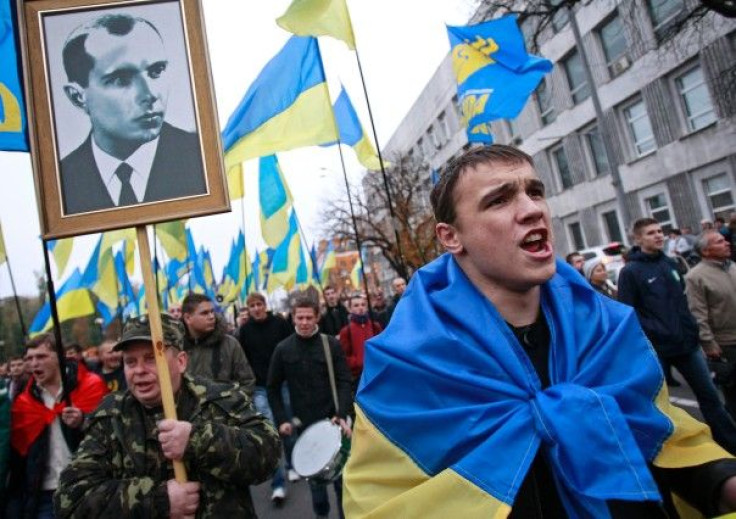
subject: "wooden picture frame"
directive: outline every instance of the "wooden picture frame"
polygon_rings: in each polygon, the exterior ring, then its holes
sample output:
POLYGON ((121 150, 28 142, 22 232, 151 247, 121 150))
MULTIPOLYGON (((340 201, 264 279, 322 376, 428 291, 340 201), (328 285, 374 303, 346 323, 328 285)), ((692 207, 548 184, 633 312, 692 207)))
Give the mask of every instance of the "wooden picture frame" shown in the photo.
POLYGON ((230 211, 229 201, 200 0, 18 0, 19 8, 30 141, 42 235, 50 239, 230 211))

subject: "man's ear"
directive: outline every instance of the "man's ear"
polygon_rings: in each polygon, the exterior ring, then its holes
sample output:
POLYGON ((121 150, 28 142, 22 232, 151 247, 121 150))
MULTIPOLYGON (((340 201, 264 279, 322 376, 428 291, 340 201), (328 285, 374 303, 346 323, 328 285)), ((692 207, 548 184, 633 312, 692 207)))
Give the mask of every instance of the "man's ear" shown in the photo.
POLYGON ((443 246, 449 253, 457 255, 463 252, 463 246, 459 239, 457 230, 453 225, 446 223, 438 223, 436 226, 436 235, 438 239, 443 246))
POLYGON ((85 89, 75 82, 71 82, 64 85, 63 89, 66 95, 72 104, 78 108, 84 110, 86 113, 86 106, 85 89))

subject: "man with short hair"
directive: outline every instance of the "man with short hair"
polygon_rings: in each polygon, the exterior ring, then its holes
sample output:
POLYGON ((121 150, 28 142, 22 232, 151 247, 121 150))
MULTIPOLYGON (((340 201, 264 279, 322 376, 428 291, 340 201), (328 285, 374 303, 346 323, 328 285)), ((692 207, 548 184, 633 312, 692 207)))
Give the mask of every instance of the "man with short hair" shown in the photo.
POLYGON ((203 194, 207 192, 198 136, 165 123, 169 86, 169 59, 159 31, 150 21, 125 14, 103 14, 75 29, 66 40, 63 50, 63 62, 68 81, 64 87, 64 92, 73 105, 84 112, 90 118, 91 130, 85 141, 61 161, 60 177, 64 214, 72 214, 203 194))
POLYGON ((189 293, 182 302, 182 320, 185 326, 184 349, 189 357, 188 362, 189 373, 193 376, 220 382, 227 382, 240 384, 248 395, 253 395, 255 380, 252 369, 237 340, 228 333, 221 317, 216 314, 214 304, 210 298, 203 294, 189 293))
POLYGON ((570 265, 582 275, 585 276, 583 271, 585 263, 585 258, 577 251, 573 251, 565 256, 565 261, 570 265))
POLYGON ((348 311, 341 301, 337 290, 331 285, 327 285, 323 291, 325 306, 324 312, 319 321, 319 327, 321 332, 336 338, 340 331, 348 322, 348 311))
POLYGON ((167 311, 167 313, 176 319, 181 319, 182 315, 182 305, 179 303, 175 303, 170 305, 167 311))
POLYGON ((350 297, 349 301, 350 323, 339 332, 339 340, 352 375, 354 393, 356 391, 363 370, 365 342, 383 330, 379 323, 372 320, 368 314, 367 301, 363 294, 357 294, 350 297))
POLYGON ((98 350, 100 359, 99 370, 96 372, 102 377, 110 392, 118 391, 122 391, 126 389, 126 383, 121 361, 121 355, 119 351, 113 350, 116 342, 108 339, 104 341, 99 345, 98 350))
POLYGON ((633 223, 633 234, 637 244, 632 249, 618 279, 619 301, 629 305, 635 309, 643 330, 653 345, 662 364, 675 367, 690 386, 698 402, 705 421, 711 428, 714 439, 731 453, 736 453, 736 426, 727 413, 714 385, 698 342, 698 326, 689 309, 683 282, 674 261, 663 253, 665 241, 661 225, 654 218, 642 218, 633 223))
POLYGON ((59 489, 55 496, 55 505, 59 518, 116 517, 171 517, 256 518, 248 486, 263 481, 271 472, 277 461, 280 448, 277 433, 254 408, 244 388, 193 377, 187 372, 188 355, 183 350, 183 330, 180 323, 167 314, 161 314, 165 359, 176 406, 177 419, 163 419, 162 393, 154 351, 150 323, 147 315, 131 319, 125 324, 120 342, 114 347, 123 352, 123 362, 128 389, 108 396, 90 418, 85 437, 72 463, 62 474, 59 489), (187 482, 181 483, 174 479, 172 460, 182 461, 187 469, 187 482))
POLYGON ((63 468, 69 463, 81 440, 85 415, 93 411, 107 392, 105 385, 97 375, 90 373, 78 362, 66 362, 66 375, 63 380, 54 338, 52 334, 41 334, 30 340, 27 345, 26 354, 32 373, 31 381, 13 402, 11 413, 11 469, 7 493, 9 500, 6 517, 53 518, 52 497, 59 484, 59 476, 63 468))
POLYGON ((714 360, 726 360, 731 374, 723 387, 727 407, 732 417, 736 416, 736 376, 733 371, 736 363, 736 268, 731 261, 731 247, 726 238, 715 229, 703 233, 696 243, 696 250, 703 260, 691 269, 685 278, 688 305, 698 325, 700 343, 707 356, 714 360))
POLYGON ((394 293, 391 301, 388 306, 387 312, 388 316, 388 320, 389 322, 398 304, 406 289, 407 285, 406 280, 401 277, 396 277, 391 283, 392 289, 394 293))
MULTIPOLYGON (((255 373, 254 403, 258 411, 274 424, 274 417, 268 402, 267 388, 268 372, 272 356, 277 344, 293 333, 292 329, 283 318, 268 311, 265 297, 256 291, 247 296, 246 302, 249 318, 239 329, 239 342, 255 373)), ((284 472, 280 463, 275 470, 271 483, 272 487, 272 502, 277 505, 281 505, 286 496, 284 472)), ((288 439, 284 439, 284 445, 288 459, 293 446, 288 439)), ((297 474, 290 469, 290 480, 295 481, 299 479, 297 474)))
POLYGON ((9 374, 10 378, 9 387, 10 398, 12 402, 23 390, 28 380, 28 378, 25 373, 23 356, 19 355, 11 355, 9 359, 9 374))
POLYGON ((442 517, 484 518, 601 517, 675 517, 670 490, 707 515, 736 510, 736 462, 710 439, 707 428, 670 404, 660 368, 633 310, 597 293, 575 270, 554 256, 553 228, 543 186, 528 155, 510 146, 474 147, 450 163, 431 193, 438 239, 449 252, 417 271, 388 328, 370 341, 357 400, 357 417, 350 456, 345 471, 345 511, 350 518, 442 517))
MULTIPOLYGON (((352 433, 346 419, 352 408, 350 372, 340 345, 334 337, 320 333, 318 325, 319 313, 319 303, 306 296, 301 296, 295 300, 292 314, 295 325, 295 333, 279 343, 273 354, 268 376, 268 397, 280 434, 290 436, 321 420, 329 419, 340 426, 344 434, 348 436, 352 433), (334 371, 334 379, 337 395, 337 407, 333 397, 323 341, 327 341, 329 353, 334 371), (289 420, 281 390, 283 383, 287 383, 294 419, 289 420)), ((330 508, 326 484, 310 478, 309 482, 314 513, 319 517, 328 517, 330 508)), ((342 503, 342 481, 341 477, 334 482, 339 516, 343 518, 342 503)))

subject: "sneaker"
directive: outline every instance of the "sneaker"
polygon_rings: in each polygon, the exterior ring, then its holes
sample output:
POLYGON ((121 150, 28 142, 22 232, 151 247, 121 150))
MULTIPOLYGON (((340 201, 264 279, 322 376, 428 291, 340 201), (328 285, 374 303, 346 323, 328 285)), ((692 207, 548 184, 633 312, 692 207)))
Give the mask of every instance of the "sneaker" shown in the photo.
POLYGON ((288 472, 288 480, 291 482, 296 482, 300 480, 301 478, 299 474, 293 469, 289 469, 288 472))
POLYGON ((274 488, 271 496, 271 500, 274 505, 279 506, 285 501, 286 493, 284 487, 278 487, 274 488))

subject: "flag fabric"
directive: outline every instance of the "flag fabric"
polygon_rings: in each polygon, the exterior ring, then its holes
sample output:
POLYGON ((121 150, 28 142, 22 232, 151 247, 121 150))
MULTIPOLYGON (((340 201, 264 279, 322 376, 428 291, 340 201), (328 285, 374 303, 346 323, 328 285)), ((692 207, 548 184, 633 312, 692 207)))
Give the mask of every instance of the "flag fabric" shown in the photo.
POLYGON ((360 163, 369 170, 381 170, 381 165, 378 155, 371 141, 365 132, 361 124, 357 114, 343 85, 333 108, 338 128, 340 142, 353 147, 360 163))
POLYGON ((52 253, 57 269, 57 277, 62 278, 73 248, 73 238, 69 238, 65 239, 49 240, 46 242, 47 250, 52 253))
POLYGON ((293 36, 276 56, 267 64, 246 93, 239 105, 230 117, 222 135, 225 152, 225 164, 228 169, 246 160, 300 147, 322 144, 336 140, 337 133, 321 58, 316 38, 293 36))
POLYGON ((122 241, 124 254, 124 265, 128 276, 133 276, 135 264, 135 253, 137 242, 136 230, 133 228, 127 228, 106 232, 104 233, 101 247, 102 251, 113 246, 122 241))
POLYGON ((432 185, 436 185, 439 181, 441 177, 441 176, 440 172, 438 168, 433 168, 430 173, 430 180, 432 184, 432 185))
POLYGON ((112 250, 110 247, 103 250, 102 245, 103 238, 101 235, 83 273, 82 285, 92 291, 97 297, 96 308, 103 321, 103 326, 107 326, 117 315, 119 306, 117 276, 112 250))
MULTIPOLYGON (((83 276, 79 269, 75 269, 69 277, 56 292, 56 301, 57 311, 60 323, 68 320, 93 314, 96 312, 89 292, 83 283, 83 276)), ((29 328, 29 335, 32 337, 45 332, 52 328, 53 324, 50 303, 47 301, 41 309, 39 310, 29 328)))
POLYGON ((351 272, 350 278, 353 288, 357 290, 361 290, 363 284, 362 265, 362 261, 359 257, 355 263, 351 272))
POLYGON ((16 28, 14 12, 15 0, 0 0, 0 150, 7 151, 29 151, 25 114, 23 91, 20 78, 20 54, 16 46, 16 28))
POLYGON ((660 364, 640 326, 634 309, 602 297, 571 267, 558 259, 556 275, 541 286, 541 309, 550 324, 555 354, 549 357, 550 386, 543 390, 535 372, 524 361, 526 354, 493 304, 473 285, 451 255, 447 253, 416 272, 387 329, 371 340, 365 349, 364 369, 356 399, 357 420, 353 432, 353 448, 344 473, 346 516, 381 518, 406 517, 507 517, 534 457, 541 451, 554 478, 568 517, 610 517, 606 500, 657 501, 662 499, 647 464, 668 468, 698 465, 730 456, 711 439, 709 428, 670 404, 660 364))
POLYGON ((180 261, 185 261, 187 257, 186 220, 176 220, 155 225, 156 231, 156 235, 164 250, 169 259, 174 259, 180 261))
POLYGON ((283 287, 288 290, 292 288, 295 282, 300 259, 299 255, 301 247, 296 213, 292 210, 289 220, 289 228, 286 236, 275 250, 271 263, 271 267, 268 280, 267 289, 269 293, 279 287, 283 287))
POLYGON ((333 243, 330 239, 325 253, 324 258, 320 267, 320 275, 322 284, 324 285, 328 284, 330 271, 336 266, 336 255, 333 243))
POLYGON ((138 315, 138 300, 134 289, 127 274, 126 265, 126 258, 124 249, 116 253, 114 258, 115 270, 117 277, 117 284, 119 304, 121 309, 123 320, 127 320, 130 317, 138 315))
POLYGON ((236 200, 244 197, 244 183, 242 163, 237 163, 228 168, 227 173, 227 178, 228 192, 230 200, 236 200))
POLYGON ((259 186, 260 220, 263 239, 269 246, 275 248, 282 242, 289 229, 289 216, 293 203, 291 194, 275 154, 265 157, 261 157, 259 163, 259 186))
POLYGON ((492 142, 489 123, 495 119, 516 117, 523 108, 528 98, 544 75, 553 69, 552 61, 528 54, 525 49, 524 38, 516 23, 516 15, 508 15, 503 17, 472 26, 447 26, 451 48, 452 64, 458 87, 458 97, 461 108, 463 124, 467 127, 469 141, 492 142))
POLYGON ((1 224, 0 225, 0 265, 4 264, 7 260, 6 245, 5 247, 4 237, 1 224))
POLYGON ((275 21, 279 26, 288 31, 301 36, 320 36, 324 35, 331 36, 346 43, 351 50, 355 50, 356 46, 351 20, 345 0, 293 0, 285 13, 275 21))

